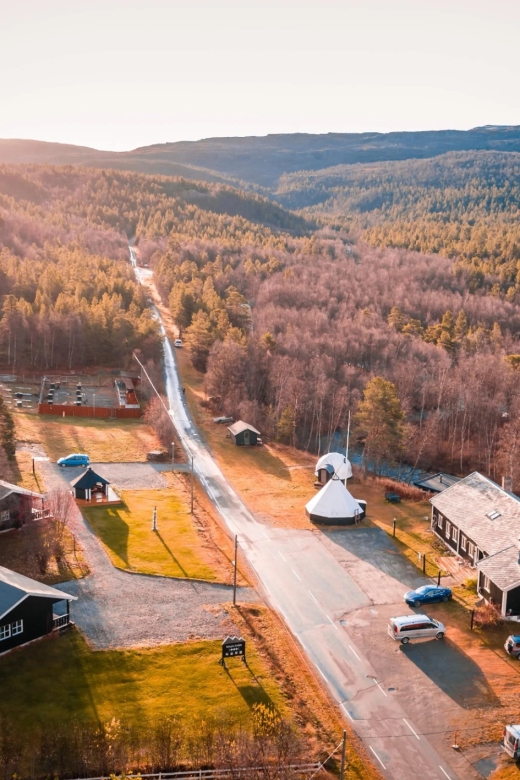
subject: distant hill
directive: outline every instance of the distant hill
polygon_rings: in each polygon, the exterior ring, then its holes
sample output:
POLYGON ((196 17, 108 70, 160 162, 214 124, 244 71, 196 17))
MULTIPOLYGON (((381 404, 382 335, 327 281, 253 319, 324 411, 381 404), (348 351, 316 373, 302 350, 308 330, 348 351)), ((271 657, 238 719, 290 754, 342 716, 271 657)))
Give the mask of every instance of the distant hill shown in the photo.
POLYGON ((185 177, 207 181, 276 189, 281 176, 300 171, 314 171, 339 165, 430 158, 452 151, 494 150, 504 152, 520 152, 520 127, 486 126, 465 131, 450 130, 415 132, 372 133, 286 134, 239 138, 213 138, 192 142, 179 142, 152 145, 127 152, 108 152, 78 146, 19 140, 0 140, 0 162, 9 163, 70 164, 185 177))

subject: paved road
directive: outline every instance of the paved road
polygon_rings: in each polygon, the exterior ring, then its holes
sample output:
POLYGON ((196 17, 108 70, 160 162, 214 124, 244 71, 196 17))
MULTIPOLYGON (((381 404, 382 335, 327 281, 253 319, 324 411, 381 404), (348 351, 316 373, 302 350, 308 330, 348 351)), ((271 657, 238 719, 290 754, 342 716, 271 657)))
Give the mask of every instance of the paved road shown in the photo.
MULTIPOLYGON (((320 533, 274 529, 258 523, 225 478, 201 438, 185 404, 172 346, 163 331, 166 390, 172 417, 180 439, 188 455, 193 457, 194 470, 231 532, 238 536, 241 549, 256 572, 271 605, 281 614, 366 746, 384 776, 398 780, 447 780, 461 780, 475 775, 459 770, 459 775, 442 759, 409 716, 398 696, 385 688, 364 656, 363 648, 356 645, 345 618, 349 613, 371 605, 371 599, 325 545, 320 533)), ((136 276, 141 279, 149 273, 136 268, 136 276)), ((383 632, 381 642, 390 641, 383 632)), ((130 249, 132 261, 135 267, 135 257, 130 249)))

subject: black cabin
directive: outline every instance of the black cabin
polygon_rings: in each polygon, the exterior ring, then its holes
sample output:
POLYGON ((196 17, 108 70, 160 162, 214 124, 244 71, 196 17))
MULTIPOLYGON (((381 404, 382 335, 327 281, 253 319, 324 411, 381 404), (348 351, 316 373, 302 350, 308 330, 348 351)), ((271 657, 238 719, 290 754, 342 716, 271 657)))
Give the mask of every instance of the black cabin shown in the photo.
POLYGON ((232 441, 238 446, 250 446, 257 445, 260 434, 260 432, 250 425, 240 420, 228 427, 232 441))
POLYGON ((46 635, 55 630, 64 628, 71 624, 69 607, 71 602, 75 597, 49 586, 43 584, 0 566, 0 654, 46 635), (63 609, 59 610, 61 614, 55 614, 54 605, 61 603, 63 609))
POLYGON ((86 471, 70 482, 70 484, 73 490, 73 494, 76 499, 82 499, 88 501, 92 500, 92 495, 97 493, 106 496, 108 495, 108 487, 110 483, 105 479, 99 475, 89 466, 86 471))

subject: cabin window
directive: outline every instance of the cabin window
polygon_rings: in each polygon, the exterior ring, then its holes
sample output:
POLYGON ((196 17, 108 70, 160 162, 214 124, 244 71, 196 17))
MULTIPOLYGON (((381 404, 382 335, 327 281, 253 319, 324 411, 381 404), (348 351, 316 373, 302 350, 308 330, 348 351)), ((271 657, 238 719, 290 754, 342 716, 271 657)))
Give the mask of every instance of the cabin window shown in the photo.
POLYGON ((10 511, 8 510, 4 510, 0 512, 0 524, 2 524, 8 522, 10 518, 10 511))
POLYGON ((445 532, 446 538, 448 538, 449 540, 451 528, 451 523, 448 521, 446 521, 446 525, 445 532))
POLYGON ((438 528, 442 529, 443 527, 443 516, 439 514, 438 513, 437 520, 437 524, 438 528))
POLYGON ((466 551, 467 547, 467 541, 465 536, 461 534, 461 541, 460 539, 461 549, 464 551, 466 551))
POLYGON ((468 554, 472 557, 474 556, 475 552, 475 547, 473 543, 472 542, 468 542, 468 554))
POLYGON ((452 538, 454 542, 458 542, 458 533, 459 533, 457 528, 453 526, 451 532, 451 538, 452 538))
POLYGON ((481 587, 488 592, 490 592, 490 581, 489 577, 484 574, 481 574, 482 579, 481 582, 481 587))
POLYGON ((10 624, 6 624, 8 625, 0 626, 0 641, 4 640, 10 637, 11 635, 11 628, 10 624))
POLYGON ((12 634, 14 636, 22 633, 23 631, 23 620, 17 620, 11 624, 12 634))

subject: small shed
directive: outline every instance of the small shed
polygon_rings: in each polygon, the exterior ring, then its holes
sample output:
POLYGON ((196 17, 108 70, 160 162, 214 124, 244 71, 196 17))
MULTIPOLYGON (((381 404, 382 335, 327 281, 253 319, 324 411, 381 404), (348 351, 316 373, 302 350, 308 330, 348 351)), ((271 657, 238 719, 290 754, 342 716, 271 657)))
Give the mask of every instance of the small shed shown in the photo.
POLYGON ((0 566, 0 654, 50 633, 54 630, 65 628, 71 624, 70 615, 70 604, 76 597, 31 579, 6 568, 0 566), (59 615, 54 613, 54 605, 61 603, 66 607, 59 615))
POLYGON ((70 482, 74 498, 89 501, 96 500, 97 495, 108 497, 108 493, 109 481, 98 474, 89 466, 85 472, 78 476, 70 482))
POLYGON ((257 445, 260 433, 257 429, 243 421, 240 420, 228 427, 233 442, 238 446, 242 446, 257 445))
POLYGON ((352 525, 365 517, 366 509, 366 502, 356 500, 338 478, 333 478, 305 505, 306 512, 312 523, 331 525, 352 525))
POLYGON ((13 528, 17 528, 24 524, 28 519, 36 519, 37 514, 42 514, 44 506, 44 495, 21 487, 0 479, 0 531, 8 530, 13 528))
POLYGON ((460 478, 446 473, 440 472, 432 475, 428 475, 422 479, 418 480, 413 483, 416 487, 434 494, 440 493, 460 481, 460 478))
POLYGON ((502 617, 520 619, 520 550, 517 543, 497 553, 487 557, 477 563, 478 577, 478 594, 483 597, 486 601, 491 602, 498 608, 502 617))

